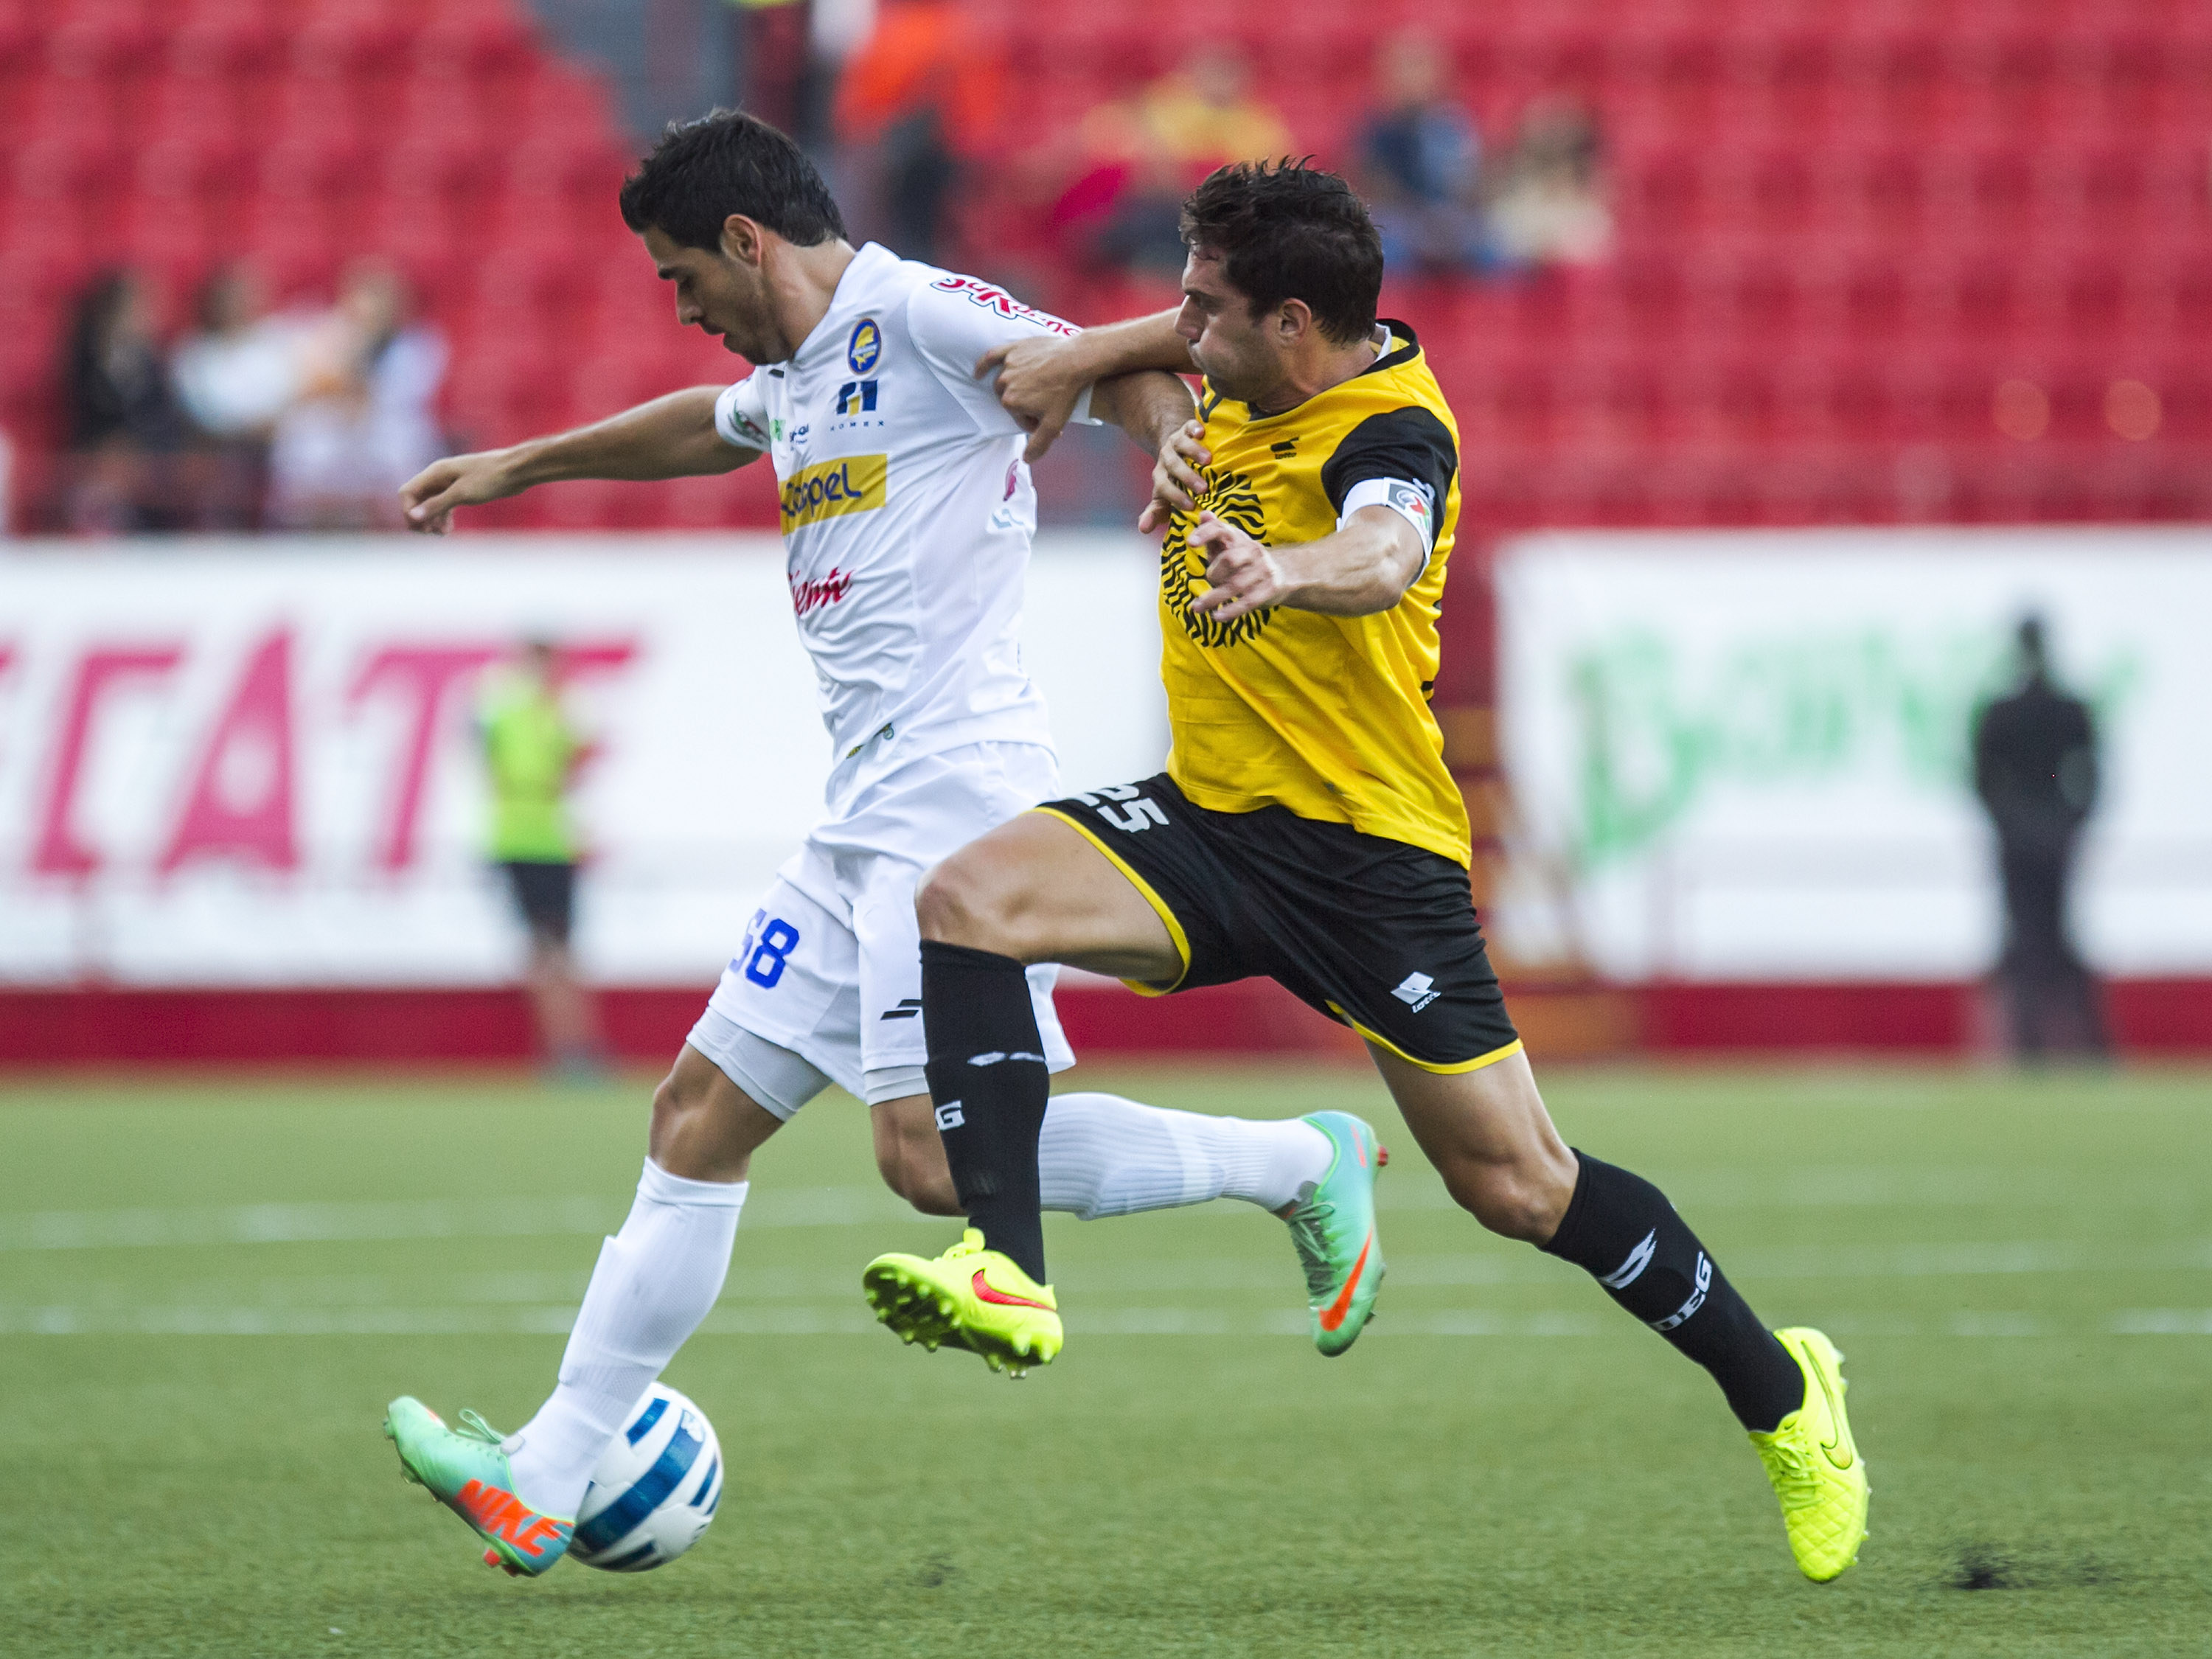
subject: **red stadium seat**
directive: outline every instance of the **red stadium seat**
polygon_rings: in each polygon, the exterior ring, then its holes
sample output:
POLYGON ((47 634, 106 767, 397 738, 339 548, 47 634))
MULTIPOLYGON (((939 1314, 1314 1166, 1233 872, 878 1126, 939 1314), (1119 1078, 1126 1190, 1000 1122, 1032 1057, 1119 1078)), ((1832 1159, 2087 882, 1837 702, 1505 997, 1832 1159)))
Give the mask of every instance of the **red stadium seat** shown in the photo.
POLYGON ((135 0, 79 0, 58 16, 46 40, 47 62, 55 73, 77 79, 126 79, 143 73, 150 66, 163 31, 154 11, 135 0))
MULTIPOLYGON (((1103 97, 1125 95, 1205 37, 1243 41, 1303 145, 1343 161, 1367 101, 1374 41, 1407 26, 1437 34, 1494 145, 1537 94, 1570 92, 1594 103, 1607 141, 1621 252, 1601 269, 1531 281, 1392 283, 1386 305, 1419 326, 1468 431, 1469 522, 1775 522, 1877 515, 2212 512, 2212 485, 2197 489, 2212 404, 2198 342, 2212 336, 2212 210, 2204 188, 2204 135, 2212 130, 2212 13, 2182 0, 2009 0, 1936 8, 1921 0, 1533 0, 1484 7, 1375 0, 1356 14, 1248 0, 1073 0, 1054 9, 974 0, 973 14, 1018 59, 1024 142, 1041 145, 1103 97), (2040 375, 2053 408, 2050 433, 2026 446, 1996 431, 1990 400, 2008 375, 2040 375), (2101 425, 2103 388, 2124 373, 2157 386, 2166 416, 2155 438, 2130 443, 2101 425)), ((552 52, 520 0, 22 0, 0 12, 0 118, 11 138, 0 178, 0 305, 40 341, 93 256, 140 258, 184 281, 220 255, 250 248, 283 288, 325 295, 343 259, 369 251, 399 260, 455 341, 454 408, 487 437, 504 437, 738 368, 710 343, 682 334, 613 204, 638 145, 620 126, 605 76, 552 52)), ((678 490, 577 489, 502 507, 508 524, 717 524, 773 507, 756 486, 710 479, 678 490)), ((1012 185, 988 181, 955 215, 968 241, 1055 266, 1063 255, 1012 185)), ((1173 286, 1066 270, 1042 298, 1081 319, 1168 303, 1173 286)), ((27 349, 0 352, 0 408, 30 398, 27 349)))
POLYGON ((167 61, 175 70, 186 75, 230 77, 267 76, 279 69, 298 26, 298 15, 289 7, 269 7, 246 0, 218 0, 217 3, 196 7, 167 36, 167 61))
POLYGON ((259 152, 257 215, 264 227, 294 241, 319 238, 339 248, 349 242, 349 228, 371 185, 371 150, 344 132, 298 134, 270 143, 259 152))

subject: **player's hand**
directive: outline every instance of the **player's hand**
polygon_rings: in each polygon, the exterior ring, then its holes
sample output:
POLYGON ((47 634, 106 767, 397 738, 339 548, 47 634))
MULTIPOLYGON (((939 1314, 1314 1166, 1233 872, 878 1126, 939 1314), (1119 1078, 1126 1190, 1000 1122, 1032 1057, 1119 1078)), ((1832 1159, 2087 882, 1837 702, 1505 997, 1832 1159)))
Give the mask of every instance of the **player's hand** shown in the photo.
POLYGON ((502 452, 488 452, 447 458, 433 463, 402 486, 399 492, 407 527, 419 533, 446 534, 451 531, 453 511, 459 507, 482 504, 518 493, 519 487, 512 482, 502 452))
POLYGON ((1188 534, 1188 544, 1207 556, 1205 576, 1211 587, 1194 600, 1192 609, 1219 623, 1231 623, 1262 608, 1284 603, 1293 591, 1273 550, 1208 511, 1200 514, 1188 534))
POLYGON ((1212 456, 1203 442, 1203 423, 1194 419, 1176 428, 1162 445, 1153 471, 1152 498, 1137 521, 1140 532, 1149 535, 1163 531, 1176 514, 1192 512, 1207 486, 1199 469, 1211 461, 1212 456))
POLYGON ((1088 380, 1074 360, 1074 353, 1065 342, 1039 337, 1006 343, 985 353, 976 362, 973 374, 981 381, 997 376, 992 388, 1004 408, 1030 435, 1024 459, 1033 463, 1045 455, 1063 430, 1088 380))

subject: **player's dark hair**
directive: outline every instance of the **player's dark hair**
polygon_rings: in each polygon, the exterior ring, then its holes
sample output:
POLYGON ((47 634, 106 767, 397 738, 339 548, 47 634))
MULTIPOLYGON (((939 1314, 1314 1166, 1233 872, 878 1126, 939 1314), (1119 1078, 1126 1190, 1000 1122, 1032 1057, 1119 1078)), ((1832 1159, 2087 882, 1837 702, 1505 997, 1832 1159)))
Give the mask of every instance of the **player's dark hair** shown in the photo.
POLYGON ((1287 157, 1279 162, 1241 162, 1218 168, 1184 203, 1181 222, 1184 241, 1193 248, 1220 254, 1228 284, 1245 296, 1255 315, 1269 313, 1291 298, 1304 301, 1328 339, 1346 344, 1365 337, 1375 327, 1383 268, 1380 236, 1365 207, 1342 177, 1287 157))
POLYGON ((841 211, 819 172, 793 140, 773 126, 744 112, 717 109, 699 118, 668 125, 652 152, 622 186, 619 203, 624 222, 634 233, 656 228, 682 246, 719 249, 724 221, 733 214, 749 218, 797 246, 811 246, 847 235, 841 211))

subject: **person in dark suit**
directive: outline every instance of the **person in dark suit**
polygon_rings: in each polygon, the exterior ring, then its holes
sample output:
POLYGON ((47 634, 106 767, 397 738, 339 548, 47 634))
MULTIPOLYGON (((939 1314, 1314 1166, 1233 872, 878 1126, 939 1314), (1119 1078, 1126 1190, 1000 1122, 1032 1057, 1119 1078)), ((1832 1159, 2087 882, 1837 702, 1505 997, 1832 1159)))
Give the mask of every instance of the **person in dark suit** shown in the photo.
POLYGON ((2013 1052, 2024 1058, 2040 1058, 2053 1052, 2104 1054, 2109 1047, 2097 988, 2069 936, 2067 923, 2068 893, 2081 829, 2094 807, 2099 786, 2097 736, 2090 707, 2051 683, 2042 619, 2030 615, 2018 627, 2021 678, 2015 690, 1989 703, 1979 714, 1974 732, 1975 787, 1996 831, 2008 930, 1996 977, 2004 1000, 2013 1052))

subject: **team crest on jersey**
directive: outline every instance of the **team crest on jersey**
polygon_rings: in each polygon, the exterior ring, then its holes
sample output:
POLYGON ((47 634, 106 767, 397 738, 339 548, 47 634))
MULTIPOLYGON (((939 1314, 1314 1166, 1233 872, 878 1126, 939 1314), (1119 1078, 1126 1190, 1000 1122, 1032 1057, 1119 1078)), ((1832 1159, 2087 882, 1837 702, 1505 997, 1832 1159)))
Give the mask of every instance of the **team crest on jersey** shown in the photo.
POLYGON ((848 339, 848 364, 855 376, 866 376, 874 369, 883 356, 883 337, 879 325, 872 318, 863 318, 854 326, 848 339))
MULTIPOLYGON (((1206 647, 1240 644, 1258 636, 1274 615, 1274 607, 1263 607, 1225 624, 1192 608, 1206 562, 1204 554, 1190 546, 1186 537, 1195 515, 1176 514, 1163 543, 1161 562, 1164 599, 1192 641, 1206 647)), ((1207 472, 1200 506, 1260 543, 1265 543, 1265 519, 1260 499, 1244 474, 1207 472)))

